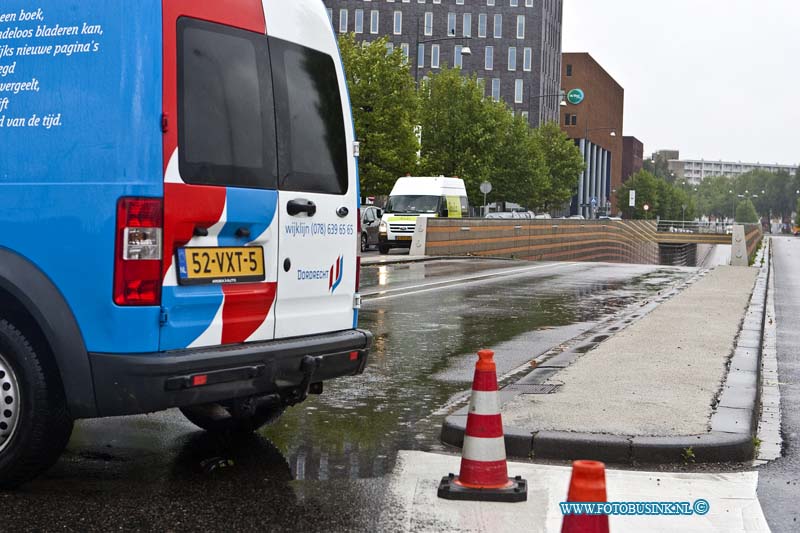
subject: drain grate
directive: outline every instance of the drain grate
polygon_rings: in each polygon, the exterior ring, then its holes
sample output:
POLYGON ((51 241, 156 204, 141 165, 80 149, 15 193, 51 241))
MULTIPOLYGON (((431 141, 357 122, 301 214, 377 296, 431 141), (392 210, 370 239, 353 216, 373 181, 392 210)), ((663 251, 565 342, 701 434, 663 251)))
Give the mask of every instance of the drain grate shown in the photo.
POLYGON ((562 384, 515 384, 506 388, 505 390, 517 392, 523 394, 550 394, 556 392, 561 388, 562 384))

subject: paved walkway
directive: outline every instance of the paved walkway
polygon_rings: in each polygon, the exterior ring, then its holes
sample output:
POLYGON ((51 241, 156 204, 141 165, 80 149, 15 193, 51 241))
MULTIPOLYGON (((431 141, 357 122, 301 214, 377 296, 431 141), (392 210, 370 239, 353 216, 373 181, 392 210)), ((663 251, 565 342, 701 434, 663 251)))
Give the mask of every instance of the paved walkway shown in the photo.
MULTIPOLYGON (((522 475, 528 481, 528 501, 520 503, 500 503, 452 501, 437 498, 437 488, 441 477, 459 470, 459 456, 405 451, 400 453, 397 465, 391 478, 391 505, 385 512, 393 517, 393 530, 408 531, 467 532, 559 532, 562 521, 559 502, 565 501, 571 472, 569 467, 516 463, 508 463, 509 475, 522 475)), ((706 499, 710 506, 706 515, 676 516, 610 516, 610 530, 616 532, 673 532, 765 532, 769 531, 756 495, 757 472, 699 474, 606 470, 608 501, 660 501, 693 502, 698 499, 706 499)))
POLYGON ((731 354, 758 272, 755 268, 719 267, 678 295, 659 306, 651 313, 601 344, 552 378, 550 383, 564 383, 556 393, 545 395, 520 395, 502 408, 504 425, 531 432, 549 430, 639 436, 674 436, 699 434, 708 432, 713 403, 726 372, 726 361, 731 354))

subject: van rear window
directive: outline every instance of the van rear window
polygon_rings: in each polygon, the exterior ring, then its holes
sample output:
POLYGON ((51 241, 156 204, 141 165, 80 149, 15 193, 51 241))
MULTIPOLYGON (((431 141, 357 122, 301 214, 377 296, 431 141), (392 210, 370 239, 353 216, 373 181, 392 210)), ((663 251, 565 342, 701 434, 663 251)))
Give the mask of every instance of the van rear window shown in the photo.
POLYGON ((178 22, 179 146, 181 176, 186 183, 273 189, 277 186, 277 155, 273 96, 269 62, 262 59, 268 57, 266 38, 253 33, 191 19, 183 18, 178 22))
POLYGON ((178 47, 179 147, 181 176, 186 183, 257 188, 278 188, 291 191, 344 194, 348 187, 348 160, 342 103, 334 60, 331 56, 293 43, 238 29, 183 17, 178 23, 178 47))
POLYGON ((348 183, 346 141, 339 85, 333 59, 329 55, 291 43, 270 38, 270 46, 275 84, 278 124, 278 142, 280 153, 280 188, 294 191, 342 194, 346 192, 348 183))

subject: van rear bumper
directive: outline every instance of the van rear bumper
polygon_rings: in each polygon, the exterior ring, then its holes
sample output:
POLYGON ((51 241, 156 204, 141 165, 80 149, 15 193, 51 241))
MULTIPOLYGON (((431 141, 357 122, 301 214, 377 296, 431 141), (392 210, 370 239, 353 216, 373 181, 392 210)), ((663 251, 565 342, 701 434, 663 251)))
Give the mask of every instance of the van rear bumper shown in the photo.
POLYGON ((361 330, 350 330, 339 332, 281 340, 146 354, 116 354, 90 353, 98 415, 102 417, 147 413, 170 408, 224 401, 239 398, 272 394, 289 397, 304 385, 303 359, 307 356, 315 358, 318 364, 311 377, 311 382, 316 383, 339 377, 359 374, 364 371, 372 338, 371 333, 361 330), (206 385, 192 386, 195 382, 205 380, 206 385))

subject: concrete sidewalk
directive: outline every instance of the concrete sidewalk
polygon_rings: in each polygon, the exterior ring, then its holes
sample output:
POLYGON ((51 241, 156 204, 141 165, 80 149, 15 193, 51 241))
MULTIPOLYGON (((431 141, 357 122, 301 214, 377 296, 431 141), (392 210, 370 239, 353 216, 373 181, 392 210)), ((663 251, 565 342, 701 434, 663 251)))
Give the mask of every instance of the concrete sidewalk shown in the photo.
POLYGON ((720 389, 726 370, 726 362, 733 350, 734 342, 747 307, 758 270, 748 268, 720 267, 680 294, 660 306, 647 316, 604 342, 548 381, 554 384, 563 384, 555 394, 521 394, 503 407, 502 413, 505 424, 533 432, 544 430, 586 432, 638 436, 697 435, 709 431, 713 402, 720 389))
MULTIPOLYGON (((628 319, 607 329, 607 338, 584 353, 574 348, 539 362, 535 370, 499 391, 508 456, 556 459, 595 459, 611 463, 748 461, 753 458, 755 430, 758 413, 758 385, 770 260, 765 249, 755 261, 761 267, 721 267, 699 276, 682 292, 672 289, 641 308, 636 321, 628 319)), ((441 440, 448 445, 462 446, 468 409, 464 407, 444 419, 441 440)))

